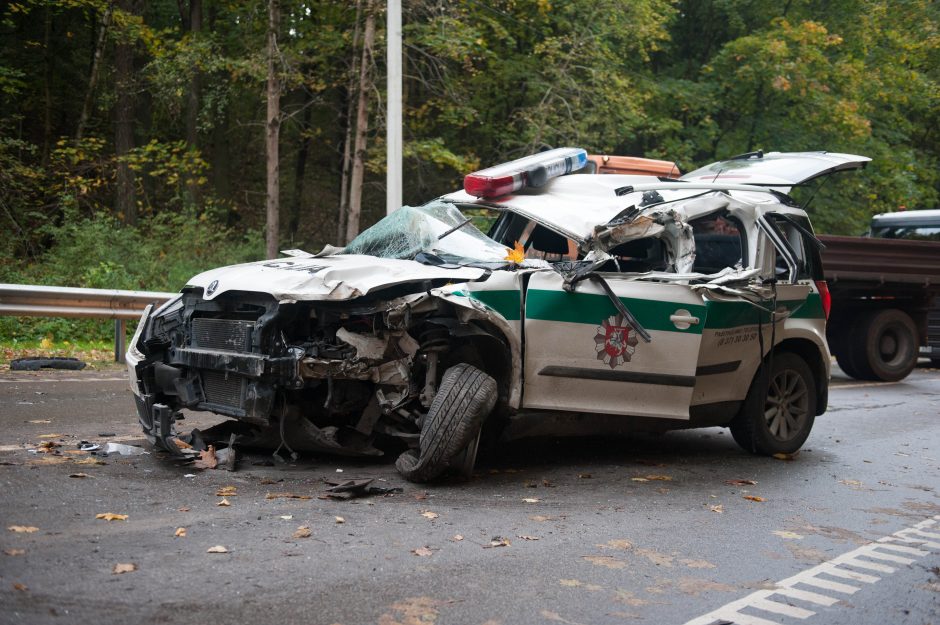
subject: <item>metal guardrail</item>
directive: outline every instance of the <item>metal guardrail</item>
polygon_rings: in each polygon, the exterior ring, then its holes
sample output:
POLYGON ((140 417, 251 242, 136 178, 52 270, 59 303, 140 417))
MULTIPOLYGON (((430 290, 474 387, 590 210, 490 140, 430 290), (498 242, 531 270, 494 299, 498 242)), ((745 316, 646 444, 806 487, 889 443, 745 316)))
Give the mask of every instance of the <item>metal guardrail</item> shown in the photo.
POLYGON ((0 316, 34 316, 115 319, 115 362, 124 362, 126 321, 138 319, 148 304, 160 304, 175 296, 176 293, 141 291, 7 284, 0 284, 0 316))

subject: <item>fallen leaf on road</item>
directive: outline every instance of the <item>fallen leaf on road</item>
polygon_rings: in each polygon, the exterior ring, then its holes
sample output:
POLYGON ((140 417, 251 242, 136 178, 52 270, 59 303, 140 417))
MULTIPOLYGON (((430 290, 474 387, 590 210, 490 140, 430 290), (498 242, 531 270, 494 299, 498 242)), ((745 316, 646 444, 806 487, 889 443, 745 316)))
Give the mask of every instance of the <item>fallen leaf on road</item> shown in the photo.
POLYGON ((68 477, 73 478, 85 478, 92 477, 87 474, 82 472, 78 473, 73 473, 68 475, 68 477))
POLYGON ((631 542, 627 540, 623 539, 613 539, 602 545, 596 545, 603 549, 609 549, 628 550, 632 548, 633 546, 631 542))
POLYGON ((308 526, 300 526, 293 534, 293 538, 297 539, 310 537, 312 533, 308 526))
POLYGON ((52 434, 47 434, 39 435, 38 438, 43 439, 51 439, 64 438, 66 434, 56 433, 50 433, 52 434))
POLYGON ((523 535, 518 535, 518 538, 529 541, 535 541, 540 540, 540 538, 535 536, 523 535))
POLYGON ((223 507, 227 507, 231 505, 227 498, 224 498, 219 501, 218 501, 216 505, 219 506, 223 507))
POLYGON ((293 493, 285 492, 280 493, 268 493, 265 495, 265 499, 270 500, 282 498, 293 499, 308 500, 313 497, 306 495, 298 495, 293 493))
POLYGON ((763 502, 766 500, 765 499, 759 496, 749 495, 744 495, 743 498, 750 501, 759 502, 763 502))
POLYGON ((28 591, 28 587, 24 584, 20 583, 13 583, 13 585, 12 585, 15 590, 23 592, 28 591))
POLYGON ((74 464, 89 465, 106 465, 107 463, 95 457, 90 456, 79 460, 74 461, 74 464))
POLYGON ((216 494, 218 496, 228 497, 229 496, 237 496, 237 486, 224 486, 217 489, 216 494))
POLYGON ((112 513, 100 513, 96 515, 96 519, 102 519, 108 521, 113 521, 118 520, 125 521, 128 517, 128 515, 112 513))
POLYGON ((488 547, 503 547, 510 546, 510 542, 508 539, 501 537, 497 536, 492 538, 488 547))
POLYGON ((610 556, 582 556, 583 559, 595 565, 613 569, 622 569, 626 567, 626 562, 610 556))
POLYGON ((671 481, 674 479, 670 476, 664 475, 646 475, 645 478, 651 481, 671 481))
POLYGON ((710 510, 713 512, 718 513, 723 513, 723 506, 720 504, 716 505, 714 505, 710 506, 710 510))
POLYGON ((29 420, 28 423, 37 424, 47 424, 51 423, 51 420, 47 419, 39 419, 35 420, 29 420))
POLYGON ((464 537, 462 536, 463 535, 457 534, 450 540, 457 542, 464 540, 464 537))
POLYGON ((725 483, 729 485, 737 486, 750 485, 756 485, 757 483, 756 481, 747 479, 735 479, 731 480, 726 480, 725 483))
POLYGON ((439 514, 429 511, 425 511, 420 515, 428 519, 435 519, 439 517, 439 514))
POLYGON ((540 515, 534 515, 530 517, 530 519, 537 522, 546 522, 554 519, 550 516, 540 515))
POLYGON ((423 557, 428 557, 433 555, 433 551, 427 547, 420 547, 413 550, 412 551, 415 555, 423 557))
POLYGON ((646 482, 650 481, 646 478, 640 477, 635 477, 631 478, 631 481, 638 482, 646 482))
POLYGON ((216 455, 214 445, 209 445, 207 450, 199 451, 200 457, 195 460, 193 466, 199 469, 216 469, 218 462, 216 455))
POLYGON ((11 549, 4 549, 4 553, 9 556, 18 556, 25 555, 26 551, 25 549, 9 548, 11 549))
POLYGON ((343 517, 339 516, 334 516, 336 524, 343 524, 345 523, 345 519, 343 517))
POLYGON ((180 527, 175 530, 174 536, 178 538, 187 536, 187 529, 184 527, 180 527))
POLYGON ((54 441, 42 441, 38 446, 38 450, 44 453, 49 453, 57 448, 62 447, 62 444, 54 441))
POLYGON ((137 565, 133 563, 116 563, 113 569, 112 574, 122 574, 132 572, 137 570, 137 565))
POLYGON ((293 515, 281 515, 280 518, 284 520, 291 520, 293 519, 293 515))
POLYGON ((780 460, 787 461, 791 461, 795 460, 799 452, 795 452, 791 454, 785 453, 779 453, 773 454, 773 458, 780 460))
POLYGON ((207 553, 218 554, 229 553, 228 549, 225 546, 219 545, 208 548, 207 553))
POLYGON ((590 479, 592 478, 592 474, 588 473, 581 473, 583 474, 578 474, 578 478, 581 479, 590 479))
POLYGON ((522 501, 526 503, 537 503, 541 501, 539 498, 524 498, 522 501))
POLYGON ((29 526, 12 525, 7 528, 10 531, 17 533, 33 533, 39 531, 39 527, 29 526))
POLYGON ((173 438, 172 441, 178 449, 191 449, 193 448, 191 444, 185 442, 178 438, 173 438))
POLYGON ((177 509, 179 510, 177 511, 184 512, 189 512, 191 508, 187 507, 181 507, 177 509))
POLYGON ((850 486, 857 487, 862 485, 862 482, 861 482, 857 480, 839 480, 839 482, 845 485, 850 486))
POLYGON ((782 538, 799 540, 804 538, 804 536, 790 531, 776 530, 772 533, 782 538))

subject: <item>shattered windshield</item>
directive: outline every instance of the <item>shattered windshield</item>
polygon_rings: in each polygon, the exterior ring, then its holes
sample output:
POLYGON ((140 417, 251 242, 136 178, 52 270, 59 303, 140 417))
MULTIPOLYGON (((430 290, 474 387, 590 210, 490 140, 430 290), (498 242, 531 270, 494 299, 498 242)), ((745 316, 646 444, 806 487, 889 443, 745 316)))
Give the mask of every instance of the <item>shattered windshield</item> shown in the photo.
POLYGON ((369 255, 383 258, 412 259, 420 253, 433 254, 450 263, 463 264, 478 262, 503 262, 508 249, 489 238, 478 229, 452 204, 436 200, 419 207, 404 206, 361 233, 346 247, 344 253, 369 255))

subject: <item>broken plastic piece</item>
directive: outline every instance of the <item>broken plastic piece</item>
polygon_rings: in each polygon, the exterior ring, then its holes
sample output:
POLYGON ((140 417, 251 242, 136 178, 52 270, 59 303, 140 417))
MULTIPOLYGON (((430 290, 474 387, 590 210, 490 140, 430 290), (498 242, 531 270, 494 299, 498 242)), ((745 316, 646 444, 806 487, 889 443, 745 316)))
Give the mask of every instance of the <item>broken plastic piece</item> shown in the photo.
POLYGON ((129 456, 134 456, 148 454, 150 453, 142 448, 118 443, 108 442, 100 451, 101 453, 108 454, 116 453, 120 455, 129 456))

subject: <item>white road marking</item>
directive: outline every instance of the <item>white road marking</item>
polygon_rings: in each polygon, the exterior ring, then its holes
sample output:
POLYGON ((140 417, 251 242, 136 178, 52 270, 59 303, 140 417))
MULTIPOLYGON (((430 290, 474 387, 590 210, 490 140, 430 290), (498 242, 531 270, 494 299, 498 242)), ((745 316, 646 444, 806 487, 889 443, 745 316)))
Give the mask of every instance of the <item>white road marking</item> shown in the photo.
POLYGON ((849 595, 861 591, 861 587, 834 581, 823 576, 835 577, 865 584, 874 584, 883 578, 853 570, 857 568, 888 574, 895 572, 896 568, 870 560, 878 560, 907 565, 914 563, 915 559, 940 552, 940 533, 925 531, 936 527, 940 514, 882 538, 776 583, 774 589, 760 590, 689 621, 684 625, 711 625, 717 622, 731 622, 737 625, 782 625, 777 621, 741 611, 746 609, 804 620, 816 614, 812 610, 792 605, 787 600, 792 599, 829 607, 841 600, 824 594, 795 587, 801 585, 849 595), (906 543, 899 546, 895 542, 906 543))

